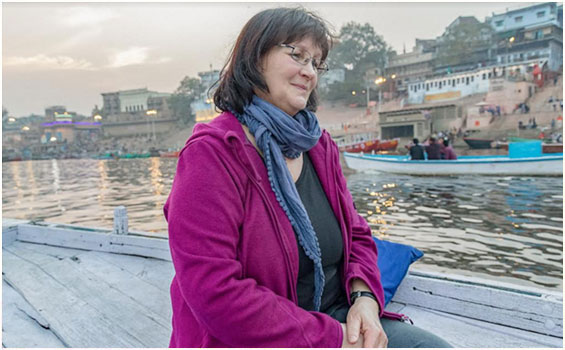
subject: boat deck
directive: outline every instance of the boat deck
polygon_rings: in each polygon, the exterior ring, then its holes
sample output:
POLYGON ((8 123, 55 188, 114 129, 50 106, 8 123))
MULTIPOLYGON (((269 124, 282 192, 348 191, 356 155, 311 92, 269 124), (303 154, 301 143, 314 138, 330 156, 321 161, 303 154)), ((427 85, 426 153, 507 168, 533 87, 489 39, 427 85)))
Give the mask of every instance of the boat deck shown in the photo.
MULTIPOLYGON (((3 226, 3 300, 3 347, 65 347, 96 348, 117 347, 124 348, 167 347, 171 330, 171 314, 169 286, 174 273, 172 262, 163 259, 90 250, 69 248, 25 242, 15 239, 10 227, 3 226)), ((527 331, 490 322, 483 321, 451 312, 444 312, 428 307, 422 307, 402 302, 413 289, 417 276, 408 276, 395 297, 399 302, 393 302, 386 308, 392 311, 405 313, 420 327, 439 335, 456 347, 512 347, 551 347, 562 348, 562 301, 560 310, 542 310, 548 314, 560 312, 561 324, 548 316, 547 321, 558 324, 544 324, 547 329, 558 327, 557 336, 527 331)), ((427 295, 440 293, 425 291, 427 295)))

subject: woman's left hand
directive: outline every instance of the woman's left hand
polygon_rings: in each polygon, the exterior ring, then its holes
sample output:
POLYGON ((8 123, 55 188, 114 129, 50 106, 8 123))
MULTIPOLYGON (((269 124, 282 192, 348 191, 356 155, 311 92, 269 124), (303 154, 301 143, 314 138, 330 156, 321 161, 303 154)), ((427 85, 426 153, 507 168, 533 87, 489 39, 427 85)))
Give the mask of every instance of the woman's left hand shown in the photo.
POLYGON ((362 334, 364 339, 363 344, 363 348, 386 348, 388 343, 388 339, 382 327, 379 316, 379 306, 377 302, 367 297, 359 297, 351 307, 348 313, 346 321, 347 335, 349 343, 355 343, 358 339, 360 334, 362 334))

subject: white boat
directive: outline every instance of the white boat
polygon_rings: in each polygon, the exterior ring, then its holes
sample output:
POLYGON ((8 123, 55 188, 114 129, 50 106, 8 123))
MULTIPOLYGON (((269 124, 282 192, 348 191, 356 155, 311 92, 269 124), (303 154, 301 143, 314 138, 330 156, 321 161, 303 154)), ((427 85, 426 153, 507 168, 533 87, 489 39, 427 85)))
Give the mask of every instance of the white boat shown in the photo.
POLYGON ((378 155, 358 153, 349 153, 345 152, 344 156, 347 167, 357 170, 374 170, 387 173, 417 175, 431 175, 435 176, 450 175, 506 175, 529 176, 559 176, 563 174, 563 154, 549 154, 536 157, 527 157, 491 156, 461 156, 456 160, 410 160, 409 156, 378 155))
MULTIPOLYGON (((174 273, 166 234, 152 234, 127 231, 127 224, 119 223, 114 230, 14 220, 3 218, 2 228, 3 274, 2 307, 3 347, 44 348, 50 347, 105 348, 167 348, 171 330, 171 309, 169 287, 174 273)), ((406 314, 420 327, 439 335, 456 347, 487 348, 495 347, 514 348, 563 348, 563 301, 561 293, 468 277, 418 271, 412 269, 397 291, 387 310, 406 314)), ((128 220, 125 216, 117 220, 128 220)))

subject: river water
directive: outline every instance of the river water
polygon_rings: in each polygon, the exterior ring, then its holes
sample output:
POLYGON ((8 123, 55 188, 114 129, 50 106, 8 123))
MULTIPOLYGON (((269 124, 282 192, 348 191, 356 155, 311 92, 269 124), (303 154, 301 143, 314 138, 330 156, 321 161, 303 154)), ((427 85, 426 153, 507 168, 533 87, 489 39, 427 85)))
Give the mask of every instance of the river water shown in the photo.
MULTIPOLYGON (((426 254, 414 266, 419 269, 474 276, 528 286, 533 286, 562 291, 563 280, 563 179, 558 177, 494 177, 472 176, 442 177, 421 177, 367 173, 356 173, 348 176, 348 184, 360 214, 366 218, 376 236, 383 239, 414 245, 426 254)), ((176 159, 149 158, 143 159, 100 160, 80 159, 13 162, 2 164, 2 217, 41 220, 50 222, 109 228, 113 227, 113 209, 119 205, 127 206, 130 230, 164 232, 167 228, 162 209, 171 187, 176 167, 176 159)))

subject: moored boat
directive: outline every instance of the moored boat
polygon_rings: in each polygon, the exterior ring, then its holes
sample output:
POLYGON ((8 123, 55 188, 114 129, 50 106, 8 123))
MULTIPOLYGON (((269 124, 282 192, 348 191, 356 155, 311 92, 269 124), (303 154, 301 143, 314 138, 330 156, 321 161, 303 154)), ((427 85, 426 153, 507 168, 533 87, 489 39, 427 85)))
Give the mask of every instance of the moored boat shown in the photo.
POLYGON ((399 139, 386 140, 374 139, 372 140, 357 142, 352 144, 348 144, 339 146, 339 150, 343 152, 356 153, 363 152, 382 151, 386 151, 395 150, 398 145, 399 139))
POLYGON ((390 140, 385 140, 380 142, 378 147, 378 151, 391 151, 396 150, 397 146, 398 146, 399 140, 398 138, 390 140))
POLYGON ((180 151, 159 151, 159 156, 163 158, 178 158, 180 153, 180 151))
MULTIPOLYGON (((561 143, 543 143, 542 146, 542 153, 546 154, 557 153, 563 153, 563 144, 561 143)), ((495 146, 495 148, 501 149, 508 150, 509 144, 508 142, 497 142, 495 146)))
POLYGON ((486 139, 472 138, 464 137, 463 139, 471 149, 488 149, 492 148, 493 139, 486 139))

